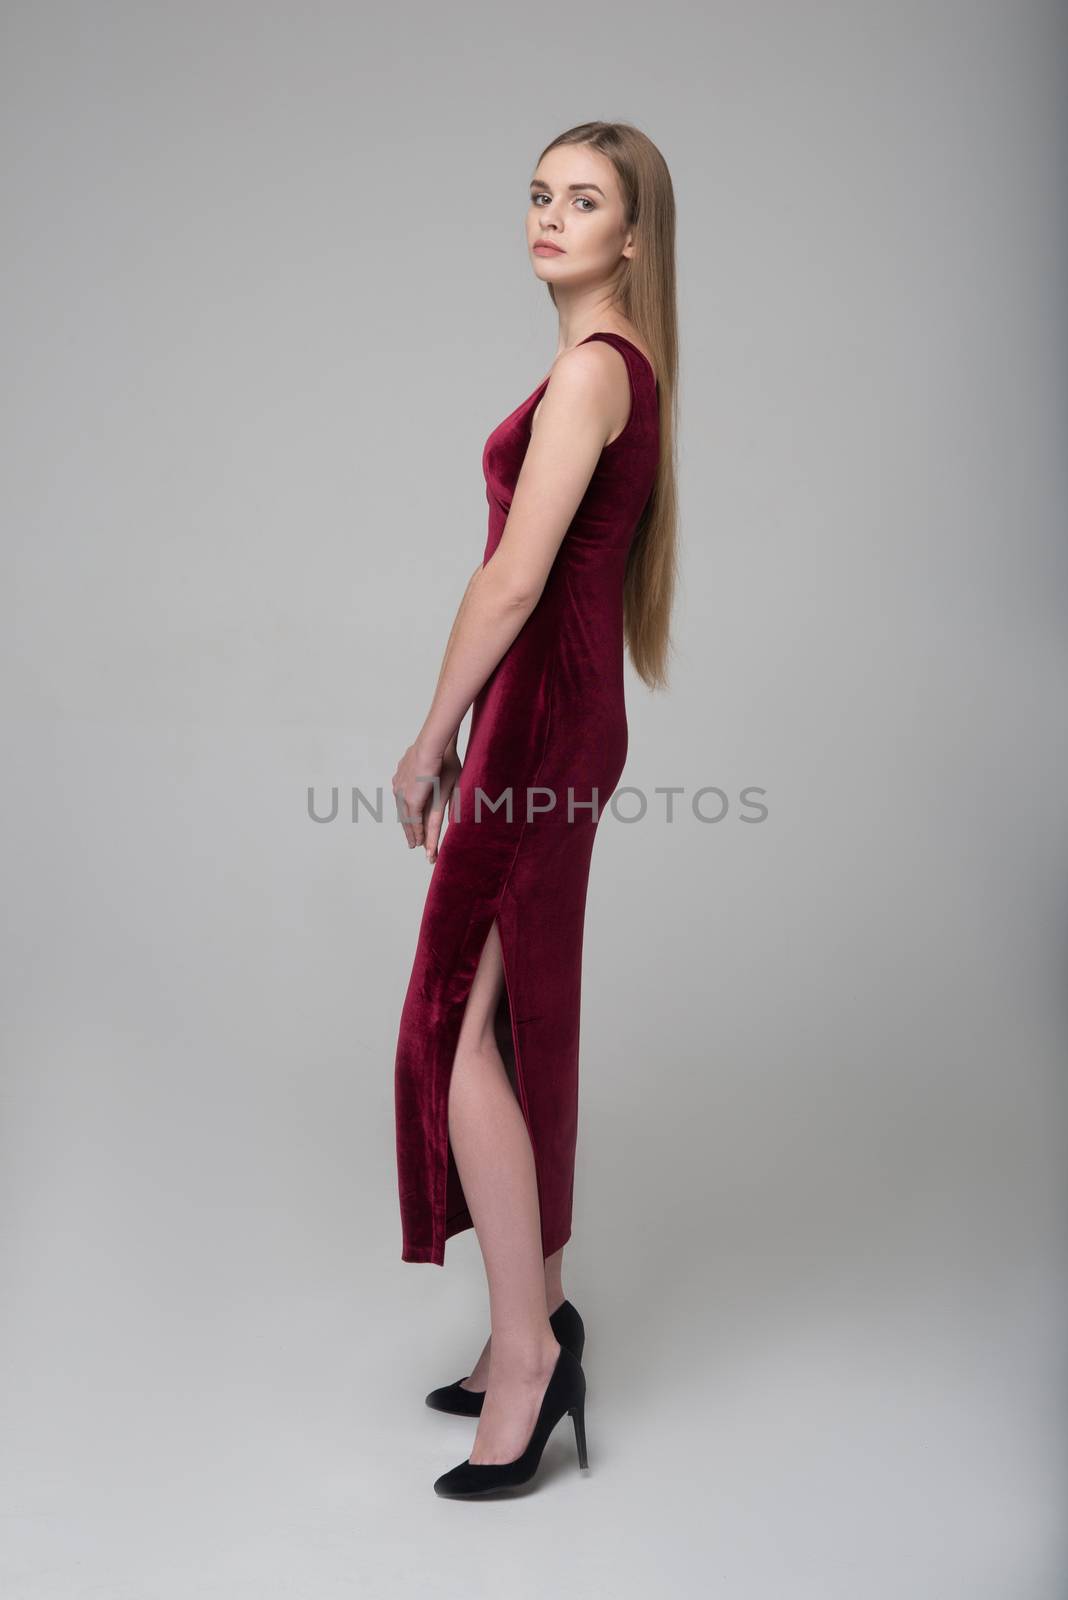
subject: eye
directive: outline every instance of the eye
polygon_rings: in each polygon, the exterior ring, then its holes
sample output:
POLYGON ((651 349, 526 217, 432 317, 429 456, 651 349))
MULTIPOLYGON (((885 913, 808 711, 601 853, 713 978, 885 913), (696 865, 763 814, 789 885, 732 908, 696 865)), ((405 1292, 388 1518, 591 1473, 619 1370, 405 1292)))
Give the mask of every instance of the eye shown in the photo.
MULTIPOLYGON (((589 212, 597 209, 596 203, 584 196, 576 196, 576 204, 581 204, 584 209, 582 214, 589 214, 589 212)), ((551 197, 542 191, 531 195, 531 203, 534 208, 541 209, 538 202, 542 200, 547 200, 551 197)))

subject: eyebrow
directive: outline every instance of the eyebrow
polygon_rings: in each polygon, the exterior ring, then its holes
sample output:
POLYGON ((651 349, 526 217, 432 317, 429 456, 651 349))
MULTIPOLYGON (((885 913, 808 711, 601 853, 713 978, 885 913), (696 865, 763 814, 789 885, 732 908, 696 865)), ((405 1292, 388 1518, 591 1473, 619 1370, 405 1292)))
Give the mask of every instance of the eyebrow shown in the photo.
MULTIPOLYGON (((602 194, 602 198, 607 198, 600 186, 594 183, 580 183, 578 184, 572 184, 567 186, 569 191, 574 191, 590 189, 602 194)), ((549 185, 542 180, 534 179, 531 182, 531 188, 538 187, 548 189, 549 185)))

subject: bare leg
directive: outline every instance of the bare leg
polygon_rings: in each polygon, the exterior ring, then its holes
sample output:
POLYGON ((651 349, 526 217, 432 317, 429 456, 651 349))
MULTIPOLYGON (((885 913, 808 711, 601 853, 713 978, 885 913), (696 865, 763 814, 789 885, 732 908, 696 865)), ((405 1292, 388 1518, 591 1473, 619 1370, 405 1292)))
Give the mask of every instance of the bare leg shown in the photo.
MULTIPOLYGON (((561 1280, 563 1246, 544 1261, 544 1266, 547 1312, 550 1317, 566 1299, 561 1280)), ((487 1339, 479 1358, 469 1375, 460 1383, 462 1388, 484 1393, 488 1383, 491 1343, 491 1339, 487 1339)))
POLYGON ((561 1246, 552 1256, 545 1258, 544 1266, 547 1306, 550 1317, 556 1311, 566 1298, 562 1284, 562 1259, 564 1246, 561 1246))
POLYGON ((534 1160, 526 1123, 495 1040, 494 1019, 504 981, 499 936, 494 922, 489 932, 465 1011, 450 1079, 448 1110, 450 1142, 485 1264, 489 1290, 491 1331, 485 1397, 469 1459, 477 1465, 514 1460, 527 1445, 560 1348, 550 1326, 534 1160))

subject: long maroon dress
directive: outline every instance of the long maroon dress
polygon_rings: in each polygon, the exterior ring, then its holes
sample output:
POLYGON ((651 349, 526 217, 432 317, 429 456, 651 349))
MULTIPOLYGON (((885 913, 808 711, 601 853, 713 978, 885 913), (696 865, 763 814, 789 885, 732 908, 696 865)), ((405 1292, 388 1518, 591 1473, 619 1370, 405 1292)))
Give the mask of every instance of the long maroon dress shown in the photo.
MULTIPOLYGON (((595 332, 588 338, 608 341, 627 363, 632 405, 622 433, 605 446, 534 609, 475 699, 457 798, 461 815, 446 823, 431 876, 401 1018, 395 1068, 395 1105, 403 1261, 444 1264, 445 1239, 473 1225, 449 1141, 447 1107, 450 1076, 464 1009, 488 932, 497 918, 505 978, 496 1020, 497 1039, 529 1130, 535 1160, 544 1256, 550 1256, 570 1238, 577 1129, 581 962, 588 877, 597 823, 621 776, 629 743, 624 695, 623 578, 629 547, 654 485, 660 448, 658 388, 652 366, 634 344, 615 332, 595 332)), ((484 565, 501 538, 546 380, 488 436, 482 456, 490 514, 484 565)))

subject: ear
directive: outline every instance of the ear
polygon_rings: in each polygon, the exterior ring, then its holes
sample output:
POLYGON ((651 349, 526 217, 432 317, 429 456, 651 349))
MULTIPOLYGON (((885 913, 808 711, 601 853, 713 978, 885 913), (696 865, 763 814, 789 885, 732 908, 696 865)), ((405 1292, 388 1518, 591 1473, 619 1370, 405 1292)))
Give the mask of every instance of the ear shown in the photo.
POLYGON ((621 252, 624 257, 631 258, 635 255, 635 241, 633 233, 628 233, 626 240, 621 252))

